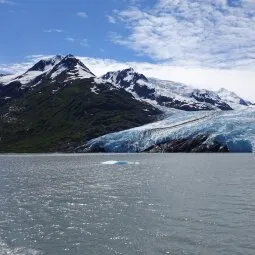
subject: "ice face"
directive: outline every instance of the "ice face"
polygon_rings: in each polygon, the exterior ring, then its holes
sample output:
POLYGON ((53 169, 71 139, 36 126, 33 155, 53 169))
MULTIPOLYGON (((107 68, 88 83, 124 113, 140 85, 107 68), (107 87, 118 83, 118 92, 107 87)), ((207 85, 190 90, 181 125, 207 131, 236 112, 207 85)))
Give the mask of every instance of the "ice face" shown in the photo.
POLYGON ((145 150, 151 146, 171 140, 184 139, 194 137, 201 134, 208 135, 207 142, 213 141, 217 141, 227 146, 231 152, 242 152, 255 151, 255 108, 249 107, 245 109, 225 112, 221 111, 203 112, 195 112, 173 111, 172 115, 161 121, 135 128, 119 132, 106 135, 92 140, 86 144, 91 148, 98 146, 103 147, 108 152, 140 152, 145 150))

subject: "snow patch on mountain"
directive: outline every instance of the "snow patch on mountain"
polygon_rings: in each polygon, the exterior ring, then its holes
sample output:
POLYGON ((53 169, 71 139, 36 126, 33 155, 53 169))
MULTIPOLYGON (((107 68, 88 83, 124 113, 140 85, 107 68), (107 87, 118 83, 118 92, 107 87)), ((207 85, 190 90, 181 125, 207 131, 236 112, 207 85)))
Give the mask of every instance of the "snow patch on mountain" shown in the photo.
POLYGON ((95 75, 91 73, 91 72, 86 69, 82 67, 78 64, 75 65, 77 66, 75 66, 73 71, 67 72, 68 78, 64 80, 67 81, 78 79, 85 79, 94 78, 95 76, 95 75))
POLYGON ((97 87, 95 86, 94 86, 90 89, 91 91, 91 92, 95 94, 99 94, 98 91, 99 91, 97 87))
POLYGON ((55 79, 57 77, 63 72, 69 70, 64 66, 60 66, 55 72, 51 73, 50 77, 52 78, 50 79, 55 79))

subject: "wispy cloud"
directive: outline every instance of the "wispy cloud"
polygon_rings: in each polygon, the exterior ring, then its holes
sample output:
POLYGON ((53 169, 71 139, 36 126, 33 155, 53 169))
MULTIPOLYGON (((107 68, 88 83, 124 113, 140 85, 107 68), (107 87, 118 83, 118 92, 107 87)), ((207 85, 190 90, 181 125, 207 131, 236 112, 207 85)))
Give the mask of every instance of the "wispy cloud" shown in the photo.
POLYGON ((59 29, 48 29, 44 30, 44 32, 49 33, 60 33, 65 32, 63 30, 59 29))
POLYGON ((64 39, 70 42, 75 42, 75 39, 71 37, 67 37, 64 39))
POLYGON ((106 15, 106 17, 109 23, 116 24, 116 20, 113 16, 109 15, 106 15))
POLYGON ((77 15, 82 18, 87 18, 88 16, 86 12, 77 12, 77 15))
MULTIPOLYGON (((206 68, 182 67, 174 66, 164 63, 154 64, 143 62, 122 62, 111 59, 94 58, 79 56, 78 58, 97 75, 102 75, 109 71, 113 71, 120 70, 125 68, 132 67, 139 72, 142 73, 148 77, 153 77, 177 82, 181 82, 188 85, 192 85, 196 87, 217 90, 222 87, 231 90, 243 97, 255 101, 255 85, 254 87, 255 74, 254 70, 232 69, 206 68)), ((52 56, 36 55, 32 55, 25 58, 24 62, 9 64, 0 64, 0 72, 19 73, 25 71, 42 58, 47 58, 52 56)))
POLYGON ((122 34, 112 34, 111 38, 113 42, 129 48, 140 54, 145 55, 156 61, 165 61, 173 65, 186 66, 198 66, 223 68, 250 67, 255 65, 255 1, 251 0, 197 0, 193 1, 187 0, 157 0, 156 5, 149 7, 131 7, 125 10, 114 11, 112 15, 115 20, 125 25, 126 29, 128 33, 122 34))
POLYGON ((88 48, 90 47, 89 44, 88 39, 83 39, 80 43, 81 46, 88 48))
POLYGON ((15 2, 7 0, 0 0, 0 4, 14 5, 17 4, 15 2))

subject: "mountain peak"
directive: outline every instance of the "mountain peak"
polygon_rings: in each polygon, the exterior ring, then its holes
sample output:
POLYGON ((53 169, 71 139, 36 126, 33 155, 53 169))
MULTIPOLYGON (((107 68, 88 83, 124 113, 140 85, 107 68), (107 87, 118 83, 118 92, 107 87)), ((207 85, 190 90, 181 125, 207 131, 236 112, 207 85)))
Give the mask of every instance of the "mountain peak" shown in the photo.
POLYGON ((115 71, 109 72, 102 76, 102 80, 103 79, 114 84, 118 86, 124 87, 128 87, 129 85, 134 84, 139 80, 143 80, 143 81, 147 82, 148 80, 144 75, 136 72, 135 71, 132 67, 126 69, 115 71))
POLYGON ((240 97, 234 92, 228 90, 224 88, 222 88, 217 91, 217 92, 221 99, 222 99, 227 102, 231 103, 238 104, 246 106, 249 105, 249 102, 240 97))
POLYGON ((64 57, 67 58, 74 58, 76 57, 72 54, 68 54, 64 57))
POLYGON ((56 56, 50 58, 44 59, 39 60, 34 66, 30 68, 27 72, 34 71, 42 71, 40 72, 46 71, 54 66, 60 62, 64 57, 60 55, 56 55, 56 56))
POLYGON ((61 74, 66 74, 66 81, 71 79, 80 78, 80 79, 84 78, 88 78, 95 77, 95 76, 84 64, 84 63, 73 55, 72 54, 68 54, 63 58, 61 60, 51 71, 49 75, 52 79, 58 78, 57 77, 61 74))
POLYGON ((120 71, 124 72, 130 72, 135 73, 135 72, 134 68, 130 67, 122 70, 120 71))

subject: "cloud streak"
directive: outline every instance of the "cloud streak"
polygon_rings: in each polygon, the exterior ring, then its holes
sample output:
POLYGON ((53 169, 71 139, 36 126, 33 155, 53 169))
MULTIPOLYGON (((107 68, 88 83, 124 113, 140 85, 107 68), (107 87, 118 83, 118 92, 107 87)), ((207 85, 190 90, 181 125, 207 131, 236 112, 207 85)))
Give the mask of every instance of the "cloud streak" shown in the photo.
POLYGON ((82 18, 87 18, 88 16, 86 12, 77 12, 77 16, 78 16, 82 18))
POLYGON ((69 42, 75 42, 75 39, 71 37, 66 37, 65 40, 69 42))
POLYGON ((43 31, 46 33, 63 33, 64 31, 60 29, 47 29, 43 31))
POLYGON ((0 4, 14 5, 15 5, 15 2, 7 0, 0 0, 0 4))
POLYGON ((130 9, 114 11, 112 15, 113 19, 125 25, 127 31, 126 35, 111 33, 111 39, 114 43, 122 45, 131 49, 138 53, 149 57, 154 61, 171 63, 172 65, 197 67, 238 68, 242 67, 247 68, 253 67, 255 63, 255 1, 251 0, 198 0, 194 1, 186 0, 158 0, 155 6, 143 8, 141 7, 130 7, 130 9))

